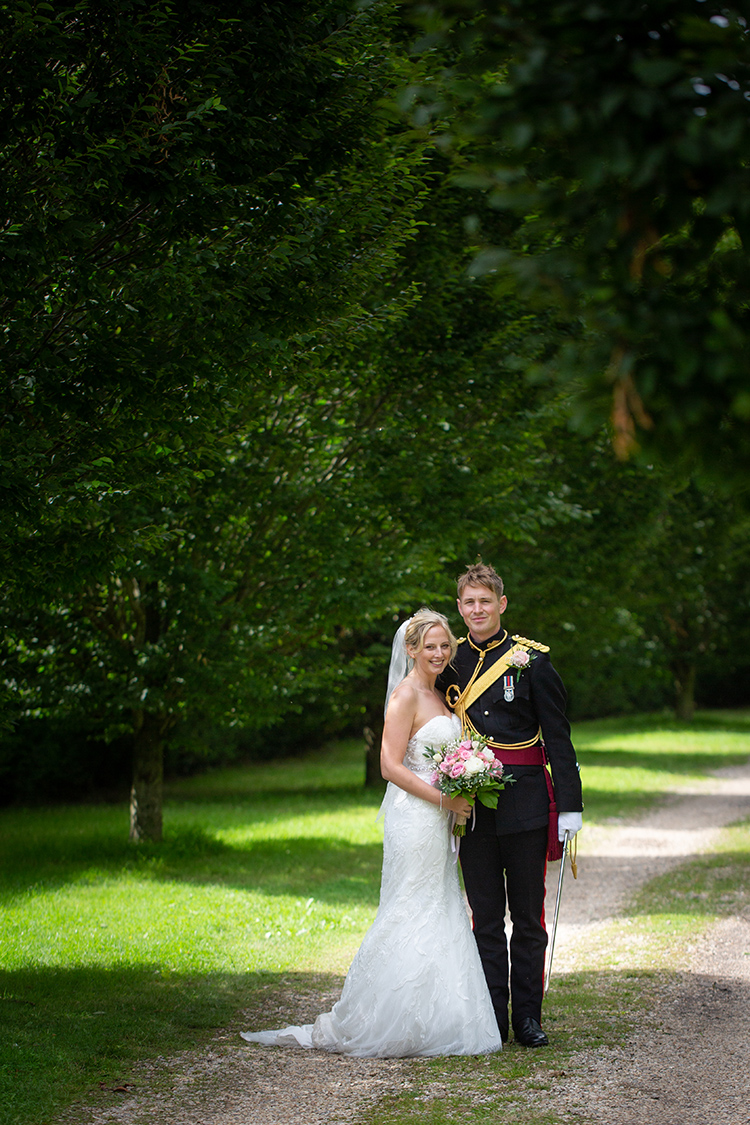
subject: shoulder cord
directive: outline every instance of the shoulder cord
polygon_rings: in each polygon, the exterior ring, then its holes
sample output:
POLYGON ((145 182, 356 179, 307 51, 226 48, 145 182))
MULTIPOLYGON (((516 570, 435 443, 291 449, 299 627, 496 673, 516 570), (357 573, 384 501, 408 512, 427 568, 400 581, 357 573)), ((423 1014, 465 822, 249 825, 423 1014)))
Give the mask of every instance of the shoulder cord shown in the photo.
POLYGON ((465 688, 460 694, 458 702, 463 698, 465 698, 471 687, 481 671, 484 661, 486 655, 507 640, 509 634, 504 629, 502 637, 488 645, 486 648, 482 649, 473 642, 470 634, 467 634, 467 639, 471 648, 479 654, 475 668, 465 688))
MULTIPOLYGON (((488 645, 485 649, 480 648, 472 640, 470 634, 466 635, 471 648, 479 654, 476 666, 465 688, 461 691, 453 702, 448 700, 449 706, 459 714, 464 732, 470 731, 479 736, 478 732, 471 721, 467 710, 461 706, 462 702, 467 696, 482 669, 486 654, 505 642, 508 636, 507 631, 504 630, 502 637, 488 645)), ((534 737, 519 743, 509 744, 501 744, 489 739, 488 744, 492 747, 499 749, 518 750, 527 749, 537 744, 541 735, 541 728, 534 737)))

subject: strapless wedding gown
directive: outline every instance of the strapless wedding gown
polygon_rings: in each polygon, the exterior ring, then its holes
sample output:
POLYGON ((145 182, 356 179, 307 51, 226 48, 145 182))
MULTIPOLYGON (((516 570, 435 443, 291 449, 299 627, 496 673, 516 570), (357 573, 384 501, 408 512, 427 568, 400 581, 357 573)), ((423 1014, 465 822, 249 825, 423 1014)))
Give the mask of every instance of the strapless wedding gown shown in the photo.
MULTIPOLYGON (((459 883, 457 868, 450 846, 449 814, 389 783, 382 807, 385 819, 383 866, 379 910, 352 963, 339 1002, 312 1025, 241 1034, 245 1040, 266 1045, 301 1046, 361 1057, 398 1057, 483 1054, 501 1050, 502 1043, 459 883)), ((428 782, 433 768, 424 756, 425 746, 438 746, 461 733, 456 715, 432 717, 409 741, 403 764, 428 782)))

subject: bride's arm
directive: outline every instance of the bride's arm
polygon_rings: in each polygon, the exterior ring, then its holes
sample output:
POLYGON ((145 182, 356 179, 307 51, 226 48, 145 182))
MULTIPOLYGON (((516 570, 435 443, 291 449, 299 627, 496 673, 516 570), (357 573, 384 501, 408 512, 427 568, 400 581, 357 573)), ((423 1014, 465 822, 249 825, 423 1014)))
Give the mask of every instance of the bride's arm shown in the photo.
MULTIPOLYGON (((408 792, 435 805, 441 805, 441 793, 402 764, 414 721, 417 705, 416 693, 404 687, 393 693, 387 711, 381 748, 380 762, 382 776, 408 792)), ((442 808, 467 817, 471 811, 471 804, 462 796, 452 798, 442 795, 442 808)))

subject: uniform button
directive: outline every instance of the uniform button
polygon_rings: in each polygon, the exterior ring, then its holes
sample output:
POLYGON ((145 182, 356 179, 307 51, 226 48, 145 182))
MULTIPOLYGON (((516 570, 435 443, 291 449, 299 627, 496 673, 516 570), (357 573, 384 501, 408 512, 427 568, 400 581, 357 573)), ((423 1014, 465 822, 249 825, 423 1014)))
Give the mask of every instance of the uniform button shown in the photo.
POLYGON ((485 716, 489 716, 489 711, 486 710, 484 713, 485 716))

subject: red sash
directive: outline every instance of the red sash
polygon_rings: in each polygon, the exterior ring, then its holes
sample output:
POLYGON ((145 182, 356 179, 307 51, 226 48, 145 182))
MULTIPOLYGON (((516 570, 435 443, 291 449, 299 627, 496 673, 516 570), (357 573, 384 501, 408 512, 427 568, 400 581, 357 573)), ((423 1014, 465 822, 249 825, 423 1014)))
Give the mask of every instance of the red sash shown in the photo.
POLYGON ((516 750, 508 746, 499 747, 494 745, 490 741, 489 746, 493 751, 495 758, 505 766, 520 765, 543 765, 546 760, 543 747, 540 743, 534 746, 521 748, 516 750))
POLYGON ((550 771, 547 767, 548 761, 544 745, 540 743, 534 746, 517 750, 492 746, 496 759, 509 768, 515 765, 539 765, 544 766, 544 775, 549 798, 549 812, 547 854, 548 861, 552 862, 562 859, 563 846, 558 837, 558 813, 550 771))

